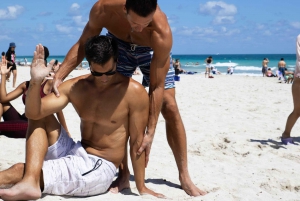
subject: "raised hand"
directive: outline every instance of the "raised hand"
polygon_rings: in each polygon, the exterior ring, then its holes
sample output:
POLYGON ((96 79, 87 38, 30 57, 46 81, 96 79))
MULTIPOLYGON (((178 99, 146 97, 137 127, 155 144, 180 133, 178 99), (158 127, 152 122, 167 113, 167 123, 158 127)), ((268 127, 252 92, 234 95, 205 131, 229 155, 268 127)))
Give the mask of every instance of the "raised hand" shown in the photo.
POLYGON ((2 58, 0 70, 1 74, 7 74, 10 70, 12 67, 11 65, 8 69, 7 66, 7 60, 4 58, 3 60, 2 58))
POLYGON ((34 81, 42 81, 50 72, 55 61, 53 59, 48 66, 48 67, 46 66, 44 58, 44 47, 40 44, 39 43, 36 47, 36 50, 34 51, 34 55, 31 67, 30 75, 31 73, 31 79, 34 81))

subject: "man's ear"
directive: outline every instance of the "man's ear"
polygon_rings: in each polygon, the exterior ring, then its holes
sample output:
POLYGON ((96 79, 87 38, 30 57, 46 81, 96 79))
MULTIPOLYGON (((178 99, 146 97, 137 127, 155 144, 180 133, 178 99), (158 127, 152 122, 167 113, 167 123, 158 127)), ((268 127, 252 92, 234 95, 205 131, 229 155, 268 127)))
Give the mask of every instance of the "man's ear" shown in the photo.
POLYGON ((123 11, 126 15, 127 14, 127 10, 125 4, 123 6, 123 11))

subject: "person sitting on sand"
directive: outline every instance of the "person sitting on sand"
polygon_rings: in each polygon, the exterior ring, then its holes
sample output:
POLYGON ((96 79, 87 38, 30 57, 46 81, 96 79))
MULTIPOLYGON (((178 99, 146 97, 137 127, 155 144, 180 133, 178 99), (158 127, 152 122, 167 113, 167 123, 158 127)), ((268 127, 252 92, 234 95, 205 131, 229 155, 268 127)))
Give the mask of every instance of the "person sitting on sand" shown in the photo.
POLYGON ((288 117, 286 123, 285 129, 283 133, 282 134, 281 139, 282 143, 286 144, 293 143, 293 139, 291 136, 291 131, 294 125, 298 119, 300 115, 300 35, 298 35, 296 45, 296 60, 295 73, 293 82, 292 87, 292 92, 294 108, 292 112, 288 117))
POLYGON ((287 68, 285 68, 285 81, 287 84, 292 83, 292 82, 294 78, 294 72, 290 71, 289 72, 287 68))
POLYGON ((268 68, 266 75, 268 77, 276 77, 276 75, 274 75, 271 69, 272 68, 268 68))
MULTIPOLYGON (((0 117, 2 117, 5 122, 11 122, 13 126, 13 122, 15 122, 17 128, 19 121, 23 121, 27 122, 28 120, 25 114, 21 114, 12 106, 10 102, 21 96, 22 96, 22 100, 25 106, 25 104, 27 91, 31 81, 26 81, 17 86, 14 90, 7 94, 6 85, 6 77, 9 72, 11 67, 7 68, 5 58, 2 62, 0 75, 1 74, 0 99, 0 117)), ((51 89, 53 78, 50 76, 46 76, 40 86, 40 97, 42 98, 51 93, 51 89)), ((26 138, 26 130, 12 131, 5 131, 0 130, 2 135, 13 138, 26 138)), ((63 112, 59 110, 56 114, 59 121, 62 124, 66 131, 68 131, 63 112)), ((44 50, 45 66, 47 63, 47 57, 49 56, 49 52, 48 48, 44 45, 44 50)), ((52 69, 52 77, 59 68, 58 66, 54 65, 52 69)))
MULTIPOLYGON (((0 181, 1 186, 15 184, 12 188, 0 190, 0 197, 5 200, 26 200, 37 199, 41 197, 41 192, 48 194, 78 196, 91 196, 105 193, 110 186, 115 176, 117 167, 121 164, 125 154, 128 139, 130 138, 130 152, 136 186, 141 195, 148 194, 158 197, 165 197, 161 194, 156 193, 145 186, 144 178, 145 174, 145 151, 141 155, 137 155, 146 128, 149 112, 149 99, 146 91, 142 85, 136 81, 117 72, 116 65, 118 54, 118 46, 116 40, 106 36, 100 35, 88 39, 85 45, 85 51, 86 57, 90 64, 91 74, 76 77, 62 83, 59 88, 60 96, 56 97, 54 92, 40 100, 39 93, 39 87, 43 79, 50 72, 50 67, 46 67, 42 61, 44 56, 42 46, 38 45, 34 54, 34 61, 31 70, 31 84, 27 94, 26 109, 26 116, 30 117, 26 147, 26 165, 20 163, 7 170, 0 172, 0 178, 5 178, 0 181), (81 119, 80 127, 81 135, 81 141, 75 142, 68 136, 63 128, 51 114, 66 107, 68 103, 72 104, 81 119)), ((50 66, 54 64, 52 60, 50 66)))
POLYGON ((177 60, 176 58, 175 62, 174 67, 175 65, 175 73, 176 75, 184 73, 186 73, 186 71, 185 70, 181 68, 181 64, 178 58, 177 60))

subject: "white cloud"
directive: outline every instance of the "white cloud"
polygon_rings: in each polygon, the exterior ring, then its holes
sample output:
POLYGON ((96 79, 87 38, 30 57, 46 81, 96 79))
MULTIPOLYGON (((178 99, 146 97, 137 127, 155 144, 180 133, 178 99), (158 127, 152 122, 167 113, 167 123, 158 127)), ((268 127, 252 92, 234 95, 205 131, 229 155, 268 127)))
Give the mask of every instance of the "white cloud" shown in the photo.
POLYGON ((83 21, 82 16, 74 16, 73 19, 76 24, 76 25, 81 26, 85 26, 87 22, 88 21, 83 21))
POLYGON ((70 33, 72 31, 72 27, 68 27, 61 25, 56 25, 56 29, 60 32, 65 33, 70 33))
POLYGON ((200 14, 215 16, 213 23, 218 24, 223 24, 234 23, 235 21, 234 16, 237 12, 237 10, 236 6, 232 4, 228 4, 222 1, 210 1, 206 3, 202 5, 203 4, 200 4, 200 8, 199 10, 200 14))
POLYGON ((235 22, 235 20, 233 16, 216 16, 214 20, 213 21, 214 24, 229 24, 229 23, 231 24, 235 22))
POLYGON ((44 24, 38 24, 36 27, 37 31, 42 32, 45 30, 44 24))
POLYGON ((0 19, 16 19, 18 15, 22 14, 22 13, 24 9, 22 6, 16 5, 14 6, 8 6, 7 9, 0 9, 0 19))
POLYGON ((298 29, 300 29, 300 22, 291 22, 290 25, 295 28, 298 29))
POLYGON ((3 40, 7 40, 12 39, 6 35, 0 35, 0 41, 3 40))
POLYGON ((226 16, 231 16, 236 14, 237 12, 237 8, 232 4, 226 4, 225 2, 221 1, 210 1, 203 5, 200 5, 200 13, 205 14, 211 15, 226 16))
POLYGON ((72 16, 77 15, 81 14, 80 13, 80 5, 76 3, 73 3, 70 8, 69 11, 69 13, 68 14, 72 16))

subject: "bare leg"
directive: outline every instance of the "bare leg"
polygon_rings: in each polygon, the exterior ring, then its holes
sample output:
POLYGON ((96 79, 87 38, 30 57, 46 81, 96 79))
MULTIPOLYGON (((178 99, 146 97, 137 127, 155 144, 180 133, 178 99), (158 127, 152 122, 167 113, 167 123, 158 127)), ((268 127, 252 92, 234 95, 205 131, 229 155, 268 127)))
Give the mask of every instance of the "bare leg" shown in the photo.
POLYGON ((186 193, 192 196, 198 196, 206 194, 206 193, 195 186, 191 179, 189 175, 187 161, 187 146, 185 129, 179 112, 175 98, 175 88, 171 89, 165 90, 164 95, 164 100, 162 108, 162 113, 165 119, 166 123, 167 140, 173 152, 177 165, 179 172, 179 179, 181 183, 182 188, 184 189, 186 193))
POLYGON ((8 82, 11 75, 11 72, 8 72, 6 76, 6 79, 8 82))
POLYGON ((13 70, 13 88, 17 87, 16 86, 17 72, 17 70, 13 70))
POLYGON ((298 119, 300 115, 300 80, 299 78, 295 78, 293 83, 292 86, 292 92, 294 105, 294 109, 290 115, 288 116, 286 124, 285 130, 282 135, 282 138, 289 138, 290 136, 291 131, 294 125, 298 119))
POLYGON ((130 187, 129 179, 130 177, 130 173, 128 167, 128 159, 127 148, 127 144, 125 150, 125 155, 123 159, 121 165, 120 163, 118 177, 111 185, 110 188, 110 192, 115 193, 117 193, 125 189, 131 188, 130 187))
POLYGON ((18 182, 20 182, 22 179, 24 174, 24 170, 25 168, 23 163, 19 163, 14 165, 8 169, 0 172, 0 188, 6 188, 10 187, 18 182))
POLYGON ((5 200, 28 200, 37 199, 41 197, 41 190, 43 187, 43 181, 41 176, 41 172, 44 159, 47 151, 47 147, 53 144, 58 138, 60 130, 60 126, 55 117, 52 115, 40 120, 29 120, 26 143, 26 157, 25 172, 24 176, 21 181, 16 184, 16 185, 9 189, 0 190, 0 197, 5 200))

